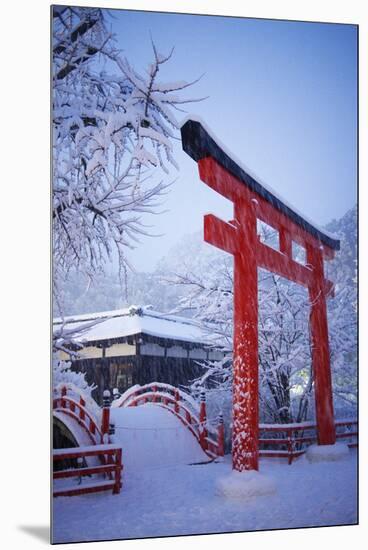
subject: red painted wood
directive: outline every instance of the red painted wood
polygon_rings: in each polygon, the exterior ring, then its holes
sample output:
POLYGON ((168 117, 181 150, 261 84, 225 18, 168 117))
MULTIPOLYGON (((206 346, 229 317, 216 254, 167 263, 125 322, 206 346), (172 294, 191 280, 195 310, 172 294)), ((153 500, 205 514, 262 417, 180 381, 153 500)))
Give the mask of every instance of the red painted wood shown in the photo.
POLYGON ((160 396, 156 395, 157 391, 157 387, 156 385, 152 385, 152 391, 155 395, 152 396, 152 403, 156 403, 159 399, 159 397, 160 396))
POLYGON ((101 438, 101 442, 103 442, 103 438, 105 434, 109 435, 109 431, 110 411, 110 407, 103 407, 102 412, 101 430, 102 434, 101 438))
POLYGON ((217 246, 221 243, 226 245, 225 250, 230 251, 238 249, 242 252, 234 254, 234 349, 233 372, 233 433, 232 438, 233 458, 233 468, 239 471, 254 469, 258 470, 258 289, 258 282, 256 248, 258 241, 256 219, 254 212, 250 205, 239 199, 234 206, 235 219, 241 227, 241 231, 235 230, 228 223, 226 227, 222 226, 227 233, 219 238, 217 232, 219 225, 214 223, 207 224, 206 237, 207 242, 217 246))
POLYGON ((203 450, 207 450, 208 449, 208 445, 207 438, 208 434, 205 425, 207 419, 206 410, 206 402, 202 400, 200 403, 199 422, 200 422, 199 433, 199 442, 203 450))
POLYGON ((119 494, 122 485, 121 480, 122 460, 122 451, 121 449, 117 449, 116 454, 116 459, 115 478, 115 482, 113 490, 113 494, 119 494))
MULTIPOLYGON (((313 345, 312 354, 315 385, 318 444, 332 444, 336 441, 333 409, 329 355, 327 317, 325 295, 332 290, 332 283, 325 280, 323 270, 323 258, 330 259, 334 257, 334 251, 325 245, 321 246, 318 240, 258 194, 252 191, 211 157, 197 161, 201 180, 234 203, 234 220, 230 225, 210 214, 204 217, 204 235, 205 241, 234 255, 234 327, 233 390, 233 468, 239 471, 258 468, 258 313, 257 272, 258 266, 267 269, 308 288, 311 304, 311 329, 313 345), (280 251, 275 250, 260 242, 257 236, 257 218, 268 224, 279 232, 280 251), (292 259, 292 239, 307 250, 307 265, 303 266, 292 259)), ((289 431, 288 449, 289 461, 292 461, 292 441, 289 431)))
POLYGON ((113 447, 107 448, 101 448, 99 449, 92 445, 88 448, 77 448, 79 447, 72 448, 67 452, 63 452, 59 454, 53 454, 53 460, 55 461, 67 459, 77 458, 90 456, 109 455, 114 455, 118 449, 113 447))
POLYGON ((102 465, 98 466, 82 468, 77 468, 53 472, 53 479, 58 479, 83 476, 97 474, 106 474, 111 479, 104 483, 98 482, 94 485, 83 486, 76 488, 66 488, 54 489, 53 496, 71 496, 96 492, 104 491, 108 489, 112 489, 113 494, 119 494, 121 486, 121 472, 123 468, 122 463, 122 452, 121 448, 94 448, 93 447, 79 449, 77 448, 72 448, 65 453, 53 454, 53 461, 63 460, 69 458, 84 458, 88 456, 99 456, 102 460, 102 465), (112 474, 114 474, 114 478, 112 481, 112 474))
POLYGON ((289 258, 291 259, 292 257, 292 242, 289 231, 284 227, 286 226, 282 226, 280 227, 279 236, 279 243, 280 251, 284 254, 289 258))
POLYGON ((74 489, 68 489, 64 490, 62 489, 58 489, 54 490, 53 495, 54 497, 63 496, 75 496, 92 493, 101 492, 114 488, 114 482, 109 481, 102 485, 85 487, 81 487, 74 489))
POLYGON ((53 479, 70 478, 86 475, 100 474, 105 473, 111 472, 115 472, 116 468, 116 464, 107 464, 88 468, 83 468, 55 471, 53 474, 53 479))
POLYGON ((285 255, 258 241, 257 246, 257 265, 262 268, 267 269, 291 281, 293 281, 299 284, 307 287, 311 283, 313 276, 312 270, 294 261, 285 255))
POLYGON ((358 432, 356 431, 354 432, 348 432, 336 434, 336 439, 343 438, 356 437, 358 436, 358 432))
POLYGON ((239 471, 254 469, 258 471, 258 431, 259 427, 258 410, 258 282, 256 248, 258 242, 256 217, 249 203, 239 200, 234 206, 234 215, 242 230, 242 237, 240 243, 241 254, 234 255, 234 338, 233 383, 233 468, 239 471))
POLYGON ((177 413, 179 413, 179 409, 180 407, 179 403, 180 399, 180 395, 178 391, 176 390, 175 389, 174 395, 175 401, 175 405, 174 405, 176 414, 177 413))
MULTIPOLYGON (((270 454, 261 449, 259 453, 261 457, 288 457, 289 463, 290 465, 295 457, 299 456, 305 452, 305 448, 297 451, 293 450, 294 443, 312 443, 316 441, 318 435, 304 436, 298 436, 298 433, 308 430, 316 430, 317 426, 313 425, 306 427, 302 424, 294 424, 293 426, 284 428, 282 425, 263 427, 260 428, 261 431, 269 431, 282 434, 287 433, 289 434, 289 439, 281 438, 274 439, 260 438, 259 442, 260 445, 264 444, 273 445, 273 447, 277 447, 281 445, 288 445, 288 451, 275 451, 270 454)), ((358 436, 358 431, 351 432, 346 430, 345 432, 336 434, 336 439, 347 439, 358 436)), ((353 421, 335 421, 335 427, 350 427, 357 424, 357 421, 351 420, 353 421)), ((357 442, 348 442, 347 445, 351 448, 357 447, 357 442)))
MULTIPOLYGON (((57 398, 53 400, 53 409, 59 410, 75 419, 88 433, 93 443, 95 443, 94 436, 96 432, 96 426, 94 421, 92 417, 85 407, 85 402, 81 396, 79 403, 70 397, 66 397, 64 391, 64 396, 57 398), (87 426, 86 418, 89 421, 87 426), (79 411, 77 416, 76 411, 79 411)), ((101 434, 101 432, 97 429, 98 433, 101 434)))
POLYGON ((229 253, 234 254, 239 251, 239 240, 238 229, 232 225, 223 221, 212 214, 204 215, 204 240, 229 253))
POLYGON ((84 399, 81 396, 79 401, 80 405, 79 410, 79 416, 81 420, 84 420, 85 418, 85 413, 84 409, 86 404, 84 399))
POLYGON ((288 441, 287 445, 288 455, 288 464, 291 465, 293 458, 293 436, 292 431, 289 430, 288 435, 288 441))
MULTIPOLYGON (((239 201, 246 200, 252 207, 258 219, 263 221, 278 230, 282 228, 286 229, 294 241, 306 248, 307 242, 312 246, 320 245, 318 240, 284 214, 275 208, 268 202, 259 195, 248 188, 239 180, 231 174, 216 161, 209 156, 198 161, 199 176, 201 180, 214 190, 235 203, 239 201)), ((322 244, 323 254, 326 259, 333 259, 335 251, 322 244)))
POLYGON ((55 409, 61 411, 68 416, 72 418, 85 430, 88 435, 90 439, 92 444, 96 444, 95 438, 94 437, 94 433, 91 432, 90 426, 87 426, 87 424, 79 418, 79 416, 67 409, 55 409))
POLYGON ((282 445, 287 445, 289 440, 285 438, 276 439, 268 438, 260 438, 259 441, 260 444, 268 444, 272 445, 276 444, 279 445, 284 444, 282 445))
POLYGON ((211 453, 214 457, 221 456, 223 456, 219 454, 218 445, 214 442, 212 441, 207 439, 206 443, 207 445, 206 450, 206 454, 207 454, 211 453))
POLYGON ((317 432, 317 439, 319 444, 334 444, 336 440, 334 417, 332 389, 328 336, 327 311, 324 289, 323 254, 320 248, 307 246, 307 262, 313 267, 314 275, 312 283, 309 288, 309 296, 311 305, 310 318, 310 325, 312 345, 312 357, 314 380, 317 432))
POLYGON ((217 437, 218 441, 217 446, 217 452, 218 456, 224 456, 224 447, 225 439, 224 428, 224 424, 223 422, 218 425, 218 433, 217 437))

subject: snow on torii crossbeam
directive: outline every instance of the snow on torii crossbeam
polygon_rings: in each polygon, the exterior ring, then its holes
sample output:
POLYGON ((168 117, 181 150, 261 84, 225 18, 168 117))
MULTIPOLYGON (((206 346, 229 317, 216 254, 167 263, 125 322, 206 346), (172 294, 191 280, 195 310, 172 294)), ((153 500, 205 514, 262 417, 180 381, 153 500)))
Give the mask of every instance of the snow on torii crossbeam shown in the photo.
POLYGON ((310 322, 312 341, 312 353, 318 444, 334 444, 336 440, 334 419, 327 322, 326 295, 333 292, 333 284, 324 278, 324 259, 332 259, 340 245, 339 241, 317 228, 253 178, 220 147, 200 122, 189 119, 181 127, 182 145, 185 152, 198 163, 200 179, 213 189, 234 203, 234 219, 228 223, 210 214, 204 217, 204 241, 234 255, 234 284, 233 437, 233 468, 239 471, 258 469, 258 291, 257 268, 261 267, 304 286, 308 289, 311 307, 310 322), (257 234, 257 218, 273 227, 279 233, 279 251, 269 247, 260 241, 257 234), (292 259, 292 240, 306 249, 306 265, 300 264, 292 259))

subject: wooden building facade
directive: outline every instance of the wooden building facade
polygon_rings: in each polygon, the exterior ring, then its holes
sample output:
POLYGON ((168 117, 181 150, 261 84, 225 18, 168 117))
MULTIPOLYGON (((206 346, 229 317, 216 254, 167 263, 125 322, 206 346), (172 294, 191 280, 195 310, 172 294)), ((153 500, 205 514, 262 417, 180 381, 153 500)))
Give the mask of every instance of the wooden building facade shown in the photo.
MULTIPOLYGON (((102 403, 103 390, 117 388, 121 394, 136 383, 141 385, 154 381, 167 383, 177 386, 185 386, 204 371, 200 364, 206 361, 214 361, 223 359, 227 353, 225 349, 208 344, 205 335, 197 324, 190 319, 165 315, 141 308, 128 308, 130 309, 87 316, 75 316, 67 325, 70 329, 74 324, 78 330, 95 319, 97 324, 75 336, 83 347, 79 352, 79 358, 72 361, 72 370, 85 373, 87 382, 98 386, 93 395, 97 402, 102 403)), ((62 354, 61 359, 70 359, 66 354, 62 354)))

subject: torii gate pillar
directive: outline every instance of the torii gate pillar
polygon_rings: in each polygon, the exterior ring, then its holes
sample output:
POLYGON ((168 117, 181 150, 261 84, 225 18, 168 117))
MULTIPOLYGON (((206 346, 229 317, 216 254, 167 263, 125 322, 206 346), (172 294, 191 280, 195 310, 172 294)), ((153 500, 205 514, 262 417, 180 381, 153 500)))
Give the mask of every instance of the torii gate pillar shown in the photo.
POLYGON ((326 294, 332 293, 333 284, 324 278, 323 261, 334 257, 334 250, 339 249, 339 241, 331 238, 304 219, 247 173, 226 154, 199 121, 188 120, 181 128, 183 148, 198 163, 200 179, 234 203, 234 220, 227 223, 210 214, 204 217, 204 241, 234 255, 234 265, 233 424, 233 443, 232 448, 233 468, 238 471, 258 470, 258 434, 259 430, 258 403, 258 267, 265 268, 308 288, 311 305, 310 324, 312 339, 312 358, 316 405, 318 444, 334 444, 336 439, 334 420, 327 323, 326 294), (270 225, 279 233, 279 250, 272 249, 259 241, 257 234, 257 218, 270 225), (307 261, 304 266, 294 260, 292 254, 292 240, 306 248, 307 261))
POLYGON ((315 402, 317 425, 317 438, 319 444, 334 444, 336 440, 333 405, 329 345, 328 336, 327 307, 324 286, 323 257, 322 252, 323 251, 310 247, 307 250, 307 261, 313 268, 315 276, 308 288, 310 303, 310 323, 312 362, 314 382, 315 402))
POLYGON ((234 330, 233 339, 234 343, 233 380, 233 449, 232 458, 234 470, 253 469, 258 470, 258 431, 259 421, 258 398, 258 283, 257 262, 255 256, 255 247, 257 236, 256 218, 253 212, 249 212, 243 221, 244 212, 238 212, 235 216, 243 227, 245 222, 250 239, 241 239, 242 254, 237 253, 234 257, 234 330))

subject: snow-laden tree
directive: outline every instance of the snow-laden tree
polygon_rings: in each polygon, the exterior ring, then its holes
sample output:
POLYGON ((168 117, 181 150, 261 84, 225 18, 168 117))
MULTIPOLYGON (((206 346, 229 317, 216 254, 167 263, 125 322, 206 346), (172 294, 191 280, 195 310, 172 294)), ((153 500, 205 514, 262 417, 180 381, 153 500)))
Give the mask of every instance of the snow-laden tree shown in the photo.
MULTIPOLYGON (((261 272, 259 278, 259 322, 258 329, 259 345, 260 401, 261 416, 263 421, 280 423, 304 420, 310 411, 308 408, 312 390, 310 341, 308 328, 309 308, 307 296, 304 290, 272 274, 261 272)), ((222 279, 219 285, 214 284, 214 279, 210 284, 180 273, 176 280, 176 284, 192 285, 193 293, 182 301, 183 308, 187 305, 193 309, 195 302, 199 305, 194 317, 200 320, 208 335, 208 340, 219 345, 232 346, 233 316, 233 293, 229 264, 224 271, 226 280, 222 279)), ((231 357, 227 357, 223 362, 210 362, 204 365, 205 371, 203 375, 192 383, 191 390, 198 393, 202 387, 207 387, 209 395, 214 393, 219 400, 219 406, 229 409, 228 405, 232 387, 232 368, 231 357), (223 392, 230 392, 226 397, 223 392)))
POLYGON ((340 239, 341 249, 336 255, 335 259, 327 264, 327 276, 335 282, 335 298, 328 301, 328 313, 331 347, 331 358, 333 369, 334 395, 335 399, 335 409, 342 415, 356 414, 357 400, 357 267, 357 207, 355 206, 339 220, 335 220, 326 226, 328 230, 335 233, 340 239))
POLYGON ((85 373, 77 372, 71 370, 71 362, 69 361, 60 360, 56 354, 54 354, 53 363, 53 388, 59 387, 63 385, 76 388, 80 390, 89 397, 91 397, 92 392, 97 386, 89 384, 85 377, 85 373))
POLYGON ((52 380, 53 391, 57 393, 65 386, 68 390, 68 395, 78 398, 82 395, 87 404, 98 412, 98 408, 91 393, 98 387, 94 384, 90 385, 86 379, 86 374, 72 370, 72 360, 79 358, 79 350, 83 348, 83 344, 79 340, 88 329, 102 321, 101 319, 84 323, 82 328, 77 326, 70 328, 61 318, 56 324, 53 334, 52 380), (61 359, 62 355, 68 355, 70 360, 61 359))
POLYGON ((309 306, 308 295, 305 289, 280 277, 261 270, 259 278, 259 321, 258 325, 259 339, 260 393, 260 406, 263 419, 268 422, 284 423, 304 421, 311 412, 309 407, 313 385, 312 381, 309 324, 309 306))
POLYGON ((127 265, 126 248, 134 246, 139 236, 148 234, 142 222, 142 213, 156 213, 169 184, 161 178, 168 173, 170 165, 177 166, 173 156, 173 141, 179 125, 173 111, 192 99, 183 99, 180 92, 191 85, 185 81, 162 83, 157 79, 162 66, 170 60, 173 51, 166 55, 161 54, 152 41, 153 59, 145 74, 139 74, 118 49, 116 40, 108 27, 106 11, 101 9, 54 6, 53 11, 53 196, 53 239, 54 283, 56 287, 70 269, 77 269, 92 279, 114 255, 118 257, 120 270, 125 270, 127 265))

